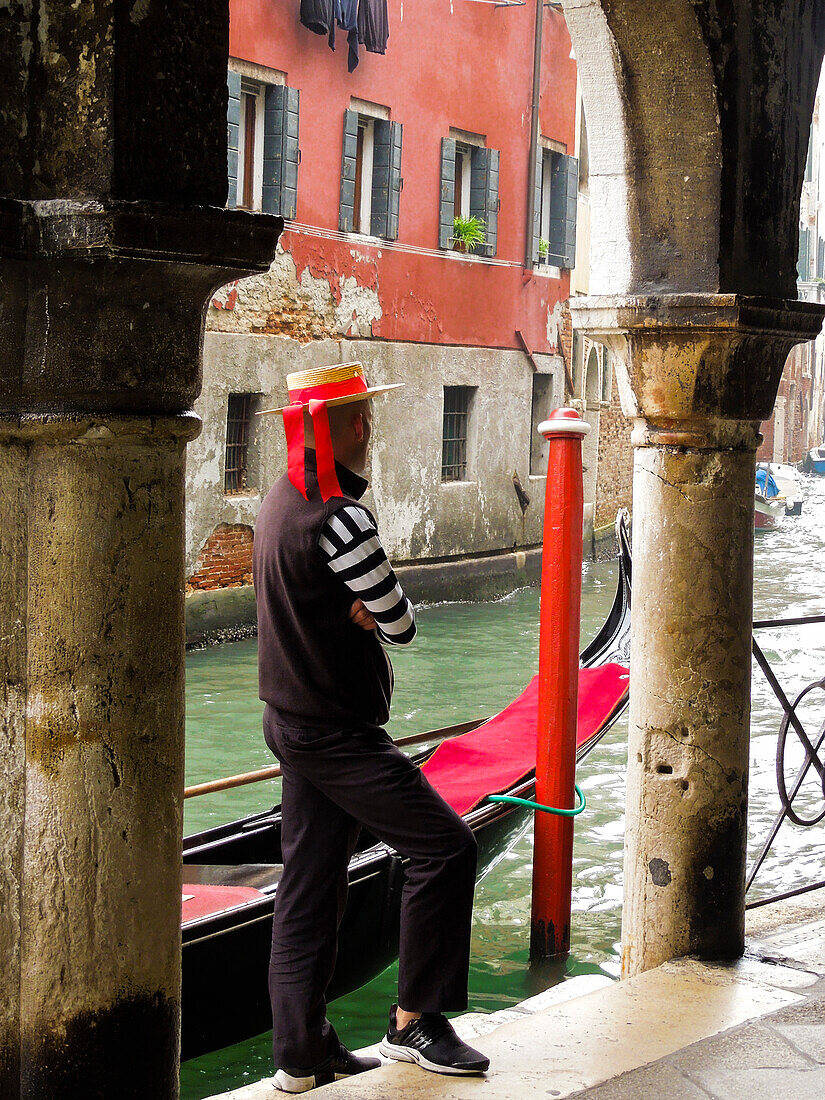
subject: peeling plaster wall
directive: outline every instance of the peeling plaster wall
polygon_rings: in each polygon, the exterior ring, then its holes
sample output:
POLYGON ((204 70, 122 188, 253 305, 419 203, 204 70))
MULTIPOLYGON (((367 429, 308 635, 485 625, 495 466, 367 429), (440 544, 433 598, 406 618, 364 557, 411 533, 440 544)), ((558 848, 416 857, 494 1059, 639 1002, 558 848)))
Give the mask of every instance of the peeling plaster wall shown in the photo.
MULTIPOLYGON (((374 341, 322 340, 302 344, 282 336, 209 332, 205 342, 203 391, 196 408, 204 423, 202 435, 189 446, 187 458, 187 568, 190 573, 205 542, 219 524, 254 524, 264 494, 286 467, 282 420, 277 416, 256 418, 251 446, 249 493, 227 496, 223 493, 227 395, 240 392, 261 393, 260 407, 274 407, 286 401, 285 376, 289 372, 356 358, 362 360, 371 383, 406 382, 405 390, 374 403, 374 438, 369 475, 372 484, 364 503, 374 508, 389 556, 399 562, 439 559, 496 552, 541 542, 545 479, 529 475, 533 370, 523 353, 493 349, 445 347, 374 341), (470 458, 469 481, 445 484, 441 483, 441 448, 444 384, 477 386, 470 423, 470 458), (516 470, 532 501, 523 519, 511 480, 516 470)), ((561 401, 562 369, 559 357, 536 356, 541 370, 554 375, 554 403, 561 401)))
POLYGON ((219 332, 250 333, 288 336, 300 342, 347 335, 356 337, 371 335, 373 322, 380 318, 382 311, 378 294, 376 265, 374 260, 364 260, 354 248, 349 250, 350 265, 340 273, 320 255, 302 264, 300 271, 293 256, 279 244, 275 260, 268 274, 242 280, 237 283, 232 301, 209 311, 209 329, 219 332))

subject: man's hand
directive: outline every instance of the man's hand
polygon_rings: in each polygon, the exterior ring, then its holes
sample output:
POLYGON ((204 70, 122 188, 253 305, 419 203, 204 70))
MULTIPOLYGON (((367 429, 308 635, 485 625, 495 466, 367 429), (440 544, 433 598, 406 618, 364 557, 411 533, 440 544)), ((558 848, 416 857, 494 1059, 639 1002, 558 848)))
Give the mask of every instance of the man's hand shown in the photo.
POLYGON ((376 624, 375 619, 360 599, 356 599, 351 606, 349 613, 349 617, 351 622, 365 630, 372 630, 376 629, 376 624))

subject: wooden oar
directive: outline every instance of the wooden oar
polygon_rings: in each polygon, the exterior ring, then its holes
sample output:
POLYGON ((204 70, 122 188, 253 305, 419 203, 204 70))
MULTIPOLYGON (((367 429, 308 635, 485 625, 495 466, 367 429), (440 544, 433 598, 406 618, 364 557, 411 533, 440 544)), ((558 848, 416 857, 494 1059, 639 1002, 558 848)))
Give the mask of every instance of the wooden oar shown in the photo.
MULTIPOLYGON (((184 788, 184 799, 235 788, 254 783, 281 777, 281 769, 277 766, 269 767, 184 788)), ((394 743, 399 746, 406 746, 458 736, 479 726, 488 719, 479 719, 458 724, 434 731, 410 736, 396 740, 394 743)))

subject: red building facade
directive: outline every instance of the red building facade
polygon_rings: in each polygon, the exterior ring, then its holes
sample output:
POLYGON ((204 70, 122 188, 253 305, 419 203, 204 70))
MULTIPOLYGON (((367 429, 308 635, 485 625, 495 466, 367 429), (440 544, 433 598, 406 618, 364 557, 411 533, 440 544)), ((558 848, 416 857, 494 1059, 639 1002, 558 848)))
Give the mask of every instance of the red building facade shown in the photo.
MULTIPOLYGON (((296 268, 328 281, 334 297, 345 279, 377 290, 382 311, 368 334, 375 339, 519 349, 515 331, 521 330, 533 350, 556 351, 555 335, 548 336, 547 315, 569 295, 569 272, 556 279, 534 277, 532 265, 526 268, 530 160, 535 0, 518 7, 497 7, 477 0, 430 0, 425 4, 390 0, 390 35, 385 56, 360 51, 360 64, 348 74, 346 33, 338 30, 336 52, 298 21, 299 3, 267 0, 231 0, 230 52, 233 59, 261 67, 261 76, 277 72, 299 95, 299 149, 296 214, 288 221, 282 245, 295 258, 296 268), (372 239, 367 233, 339 233, 344 114, 360 107, 381 111, 402 130, 398 231, 395 240, 372 239), (460 131, 500 154, 495 256, 461 258, 439 244, 442 141, 460 131)), ((576 68, 563 16, 549 7, 543 21, 539 136, 553 142, 558 152, 575 154, 576 68)))
POLYGON ((574 262, 578 175, 577 74, 562 12, 545 4, 538 51, 536 1, 501 7, 475 0, 389 1, 389 38, 385 55, 361 51, 358 67, 347 72, 347 35, 339 28, 335 50, 299 21, 299 1, 232 0, 229 71, 229 204, 281 213, 287 220, 271 273, 224 289, 208 310, 201 440, 190 448, 188 547, 193 589, 214 586, 200 567, 208 559, 215 578, 247 572, 215 568, 221 529, 253 526, 261 499, 284 464, 280 422, 253 414, 284 399, 286 373, 354 358, 364 362, 370 381, 407 383, 399 398, 377 404, 371 499, 391 555, 403 565, 438 562, 446 566, 470 555, 501 557, 504 572, 540 541, 544 490, 542 458, 533 438, 535 425, 565 397, 560 320, 574 262), (228 491, 227 406, 241 395, 250 395, 247 468, 228 491), (459 252, 453 239, 455 215, 481 218, 487 240, 478 248, 459 252), (447 454, 446 412, 457 408, 464 441, 447 454), (513 488, 514 473, 531 498, 526 512, 513 488), (540 64, 538 113, 532 112, 535 61, 540 64))

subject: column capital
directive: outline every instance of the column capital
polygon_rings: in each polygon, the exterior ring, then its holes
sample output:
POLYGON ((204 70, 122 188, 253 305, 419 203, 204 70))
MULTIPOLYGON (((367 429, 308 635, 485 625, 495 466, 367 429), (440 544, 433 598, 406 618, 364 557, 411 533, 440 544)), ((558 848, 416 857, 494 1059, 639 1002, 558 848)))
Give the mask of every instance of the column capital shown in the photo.
POLYGON ((284 221, 278 217, 210 207, 181 207, 164 203, 57 199, 31 202, 0 199, 0 328, 6 334, 0 368, 0 416, 93 413, 124 415, 172 415, 191 407, 200 389, 200 352, 206 302, 214 290, 228 281, 268 269, 284 221))
POLYGON ((608 347, 616 356, 614 363, 624 413, 637 421, 633 442, 637 445, 656 444, 695 447, 750 449, 756 445, 759 423, 770 416, 787 355, 796 344, 814 339, 821 329, 825 307, 816 303, 729 294, 682 294, 623 297, 601 296, 570 300, 575 327, 608 347))

